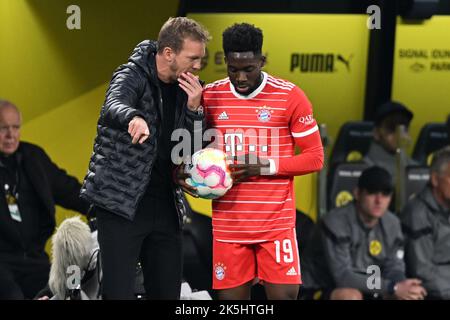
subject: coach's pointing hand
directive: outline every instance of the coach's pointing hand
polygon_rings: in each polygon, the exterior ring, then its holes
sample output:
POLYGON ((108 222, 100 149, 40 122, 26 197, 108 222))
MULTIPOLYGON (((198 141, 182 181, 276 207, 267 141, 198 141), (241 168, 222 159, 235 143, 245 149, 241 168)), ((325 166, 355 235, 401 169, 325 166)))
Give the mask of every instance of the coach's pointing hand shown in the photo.
POLYGON ((128 133, 131 135, 132 139, 132 143, 135 144, 138 142, 141 144, 149 137, 149 130, 148 126, 146 122, 143 118, 136 116, 129 122, 128 129, 128 133))

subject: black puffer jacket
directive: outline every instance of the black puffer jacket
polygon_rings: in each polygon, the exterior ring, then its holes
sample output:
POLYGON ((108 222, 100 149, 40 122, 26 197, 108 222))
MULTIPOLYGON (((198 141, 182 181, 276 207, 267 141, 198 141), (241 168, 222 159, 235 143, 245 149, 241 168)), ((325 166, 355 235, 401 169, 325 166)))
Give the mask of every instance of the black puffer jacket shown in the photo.
MULTIPOLYGON (((157 155, 157 141, 161 132, 160 123, 163 116, 161 92, 157 77, 156 62, 157 42, 146 40, 137 45, 127 63, 119 67, 113 75, 101 112, 97 127, 97 135, 94 142, 94 150, 89 164, 89 168, 81 190, 81 197, 93 204, 133 221, 139 203, 147 188, 151 175, 152 168, 157 155), (130 135, 128 131, 128 125, 134 116, 139 116, 145 119, 149 127, 150 137, 142 144, 132 144, 130 135)), ((204 121, 204 117, 188 110, 186 105, 188 96, 179 88, 183 104, 177 106, 175 121, 175 128, 183 127, 193 133, 194 121, 204 121)), ((173 190, 181 223, 186 212, 187 202, 181 189, 174 186, 173 190)))

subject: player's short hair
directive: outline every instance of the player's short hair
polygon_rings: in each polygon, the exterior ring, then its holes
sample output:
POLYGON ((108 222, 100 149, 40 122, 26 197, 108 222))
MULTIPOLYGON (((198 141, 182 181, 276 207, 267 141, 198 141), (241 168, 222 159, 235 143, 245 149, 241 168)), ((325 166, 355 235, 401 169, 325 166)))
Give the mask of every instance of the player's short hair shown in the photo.
POLYGON ((208 31, 200 24, 192 19, 184 17, 171 17, 165 22, 160 31, 158 37, 158 52, 161 53, 165 47, 170 47, 176 54, 182 50, 184 40, 188 38, 192 40, 201 42, 206 43, 210 40, 210 36, 208 31))
POLYGON ((263 35, 262 30, 258 28, 253 25, 246 23, 241 23, 239 24, 235 24, 227 28, 222 34, 223 38, 223 48, 225 56, 230 52, 247 52, 249 51, 254 53, 254 55, 259 55, 262 53, 263 35))
POLYGON ((439 150, 434 154, 433 159, 430 166, 430 170, 431 172, 435 172, 439 174, 443 173, 443 172, 450 161, 450 146, 447 146, 439 150))
POLYGON ((358 184, 357 185, 359 190, 364 190, 371 194, 380 192, 386 195, 392 194, 394 189, 391 174, 385 169, 381 167, 377 166, 373 166, 364 170, 358 180, 358 184))

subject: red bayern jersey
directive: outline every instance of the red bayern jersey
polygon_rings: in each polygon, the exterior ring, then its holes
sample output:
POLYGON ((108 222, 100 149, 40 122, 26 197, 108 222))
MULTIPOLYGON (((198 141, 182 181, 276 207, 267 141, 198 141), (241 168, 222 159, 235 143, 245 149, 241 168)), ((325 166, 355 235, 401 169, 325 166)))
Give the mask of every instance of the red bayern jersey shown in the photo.
POLYGON ((216 240, 227 242, 252 243, 272 240, 279 234, 295 227, 296 210, 293 183, 293 176, 305 174, 319 170, 323 163, 323 151, 317 124, 313 116, 311 104, 305 94, 296 86, 289 82, 269 75, 263 71, 263 80, 260 86, 248 96, 240 95, 227 78, 207 85, 203 94, 203 103, 209 128, 220 130, 220 136, 217 145, 230 156, 237 156, 245 154, 255 154, 270 161, 270 169, 261 176, 253 177, 235 185, 222 197, 213 201, 212 205, 213 233, 216 240), (300 148, 301 153, 295 156, 295 144, 300 148))

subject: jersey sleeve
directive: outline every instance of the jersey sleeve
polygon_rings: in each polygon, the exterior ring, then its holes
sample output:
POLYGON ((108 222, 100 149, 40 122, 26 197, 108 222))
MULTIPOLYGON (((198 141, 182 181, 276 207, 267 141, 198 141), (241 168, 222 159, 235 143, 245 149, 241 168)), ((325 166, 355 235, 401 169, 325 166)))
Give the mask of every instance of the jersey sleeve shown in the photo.
POLYGON ((290 95, 287 111, 287 116, 291 133, 296 145, 300 148, 301 152, 300 154, 287 158, 279 158, 276 164, 270 163, 276 167, 270 169, 275 171, 277 175, 287 175, 291 176, 307 174, 313 172, 318 171, 322 168, 324 159, 322 143, 317 123, 313 115, 313 111, 312 106, 309 100, 300 88, 294 87, 290 95))

